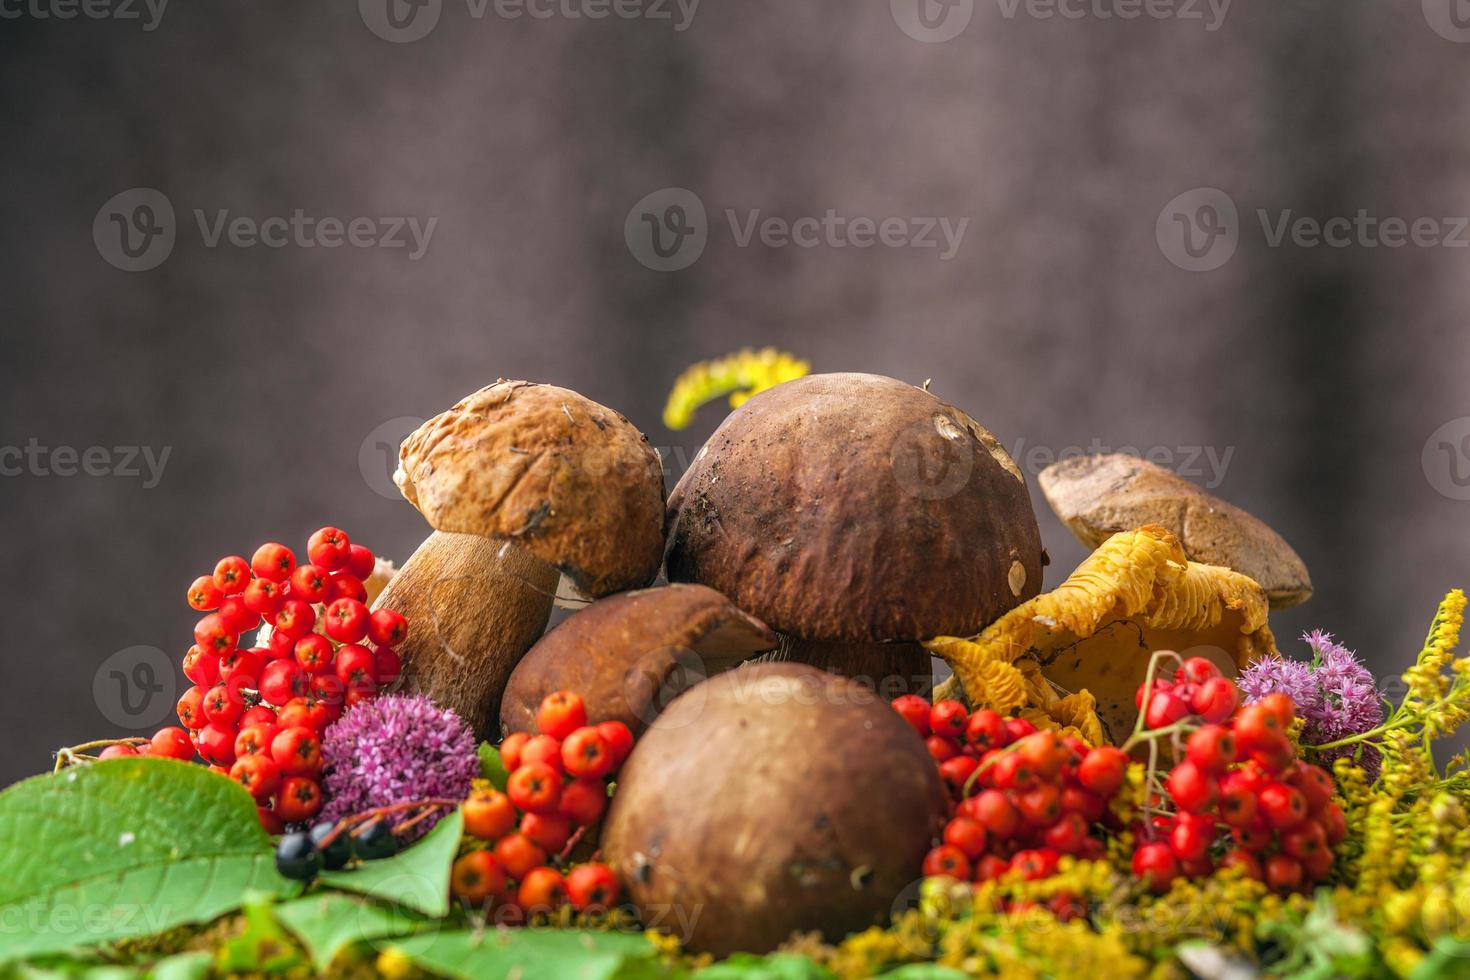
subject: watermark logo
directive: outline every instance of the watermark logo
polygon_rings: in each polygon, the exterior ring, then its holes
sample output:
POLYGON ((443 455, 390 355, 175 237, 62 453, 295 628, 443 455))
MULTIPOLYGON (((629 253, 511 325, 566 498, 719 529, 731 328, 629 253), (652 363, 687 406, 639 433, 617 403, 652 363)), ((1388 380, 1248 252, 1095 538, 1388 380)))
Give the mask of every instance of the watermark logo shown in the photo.
POLYGON ((164 446, 160 450, 150 446, 89 446, 80 448, 68 445, 42 446, 37 438, 32 437, 25 446, 0 446, 0 477, 74 478, 79 476, 141 479, 143 489, 154 489, 160 482, 172 450, 172 446, 164 446))
POLYGON ((1442 38, 1457 43, 1470 43, 1470 0, 1420 0, 1424 18, 1429 27, 1442 38))
POLYGON ((359 13, 363 22, 371 32, 383 40, 393 43, 410 43, 421 39, 431 33, 438 24, 442 12, 443 0, 358 0, 359 13))
POLYGON ((1444 497, 1455 500, 1470 500, 1470 415, 1448 421, 1435 430, 1425 442, 1421 456, 1421 463, 1426 478, 1433 489, 1444 497))
POLYGON ((1233 255, 1239 243, 1240 227, 1237 209, 1229 195, 1217 188, 1203 187, 1187 191, 1170 200, 1160 212, 1156 220, 1156 240, 1163 255, 1174 265, 1188 271, 1211 271, 1224 265, 1233 255))
POLYGON ((974 0, 890 0, 890 12, 897 26, 909 37, 924 43, 942 43, 958 36, 967 28, 974 14, 974 0))
POLYGON ((145 730, 154 728, 168 718, 176 703, 176 682, 173 661, 160 648, 140 645, 126 648, 113 654, 102 663, 94 675, 93 684, 94 701, 104 718, 113 725, 125 730, 145 730))
POLYGON ((1034 477, 1053 464, 1074 457, 1118 454, 1140 458, 1178 475, 1198 482, 1206 489, 1216 489, 1223 484, 1235 452, 1236 446, 1188 445, 1139 447, 1130 445, 1115 447, 1105 443, 1099 437, 1093 437, 1087 446, 1071 445, 1058 449, 1043 445, 1028 445, 1024 438, 1016 440, 1007 451, 1027 475, 1034 477))
POLYGON ((625 703, 645 726, 655 729, 680 729, 696 721, 703 713, 707 700, 707 692, 701 685, 711 674, 708 666, 697 653, 686 647, 672 646, 655 649, 640 656, 624 675, 623 694, 625 703))
POLYGON ((669 272, 686 269, 701 257, 707 244, 709 230, 707 217, 703 202, 696 194, 684 188, 666 187, 647 195, 636 203, 625 218, 624 237, 630 252, 639 263, 654 271, 669 272))
POLYGON ((890 467, 899 486, 909 495, 926 500, 941 500, 950 498, 967 484, 972 474, 976 447, 970 434, 948 415, 939 412, 931 419, 909 425, 899 432, 890 450, 890 467))
POLYGON ((95 215, 93 227, 93 239, 99 253, 108 263, 121 270, 131 272, 147 271, 163 263, 173 251, 177 232, 174 210, 170 201, 162 192, 151 188, 137 187, 122 192, 109 199, 95 215))
POLYGON ((81 17, 93 20, 111 20, 140 23, 143 32, 152 32, 160 26, 169 0, 0 0, 0 20, 15 20, 26 18, 42 21, 57 20, 71 20, 81 17))
POLYGON ((397 500, 401 495, 393 477, 399 461, 399 449, 403 441, 424 423, 424 419, 413 416, 399 416, 380 423, 365 436, 360 445, 358 455, 359 470, 366 485, 376 494, 386 499, 397 500))

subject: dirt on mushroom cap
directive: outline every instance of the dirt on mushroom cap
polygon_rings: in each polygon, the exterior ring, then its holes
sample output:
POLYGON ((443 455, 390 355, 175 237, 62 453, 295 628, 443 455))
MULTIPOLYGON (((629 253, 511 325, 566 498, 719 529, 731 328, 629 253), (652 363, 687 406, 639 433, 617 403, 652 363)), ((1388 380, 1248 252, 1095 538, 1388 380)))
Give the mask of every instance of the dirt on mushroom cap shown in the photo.
POLYGON ((595 597, 649 584, 657 574, 664 544, 664 487, 661 460, 644 435, 620 414, 567 389, 523 381, 501 380, 471 395, 423 425, 403 442, 395 482, 435 529, 511 540, 568 575, 583 593, 595 597))
POLYGON ((669 579, 710 585, 781 632, 816 640, 880 641, 917 640, 941 633, 973 632, 1040 590, 1043 558, 1039 531, 1023 477, 992 435, 967 415, 923 390, 891 378, 861 374, 826 374, 790 381, 755 396, 720 425, 670 496, 669 579))

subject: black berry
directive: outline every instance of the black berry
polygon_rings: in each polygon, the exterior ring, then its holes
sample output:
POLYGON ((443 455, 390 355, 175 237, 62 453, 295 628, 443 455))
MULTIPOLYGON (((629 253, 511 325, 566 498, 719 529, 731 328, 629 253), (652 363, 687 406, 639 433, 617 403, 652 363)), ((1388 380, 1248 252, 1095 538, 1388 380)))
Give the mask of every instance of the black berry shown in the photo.
POLYGON ((323 866, 327 870, 337 870, 345 866, 353 856, 353 845, 351 835, 344 831, 323 848, 321 843, 335 828, 336 824, 328 822, 315 825, 310 831, 310 839, 320 852, 323 866))
POLYGON ((386 820, 377 818, 369 822, 354 839, 353 848, 358 857, 367 860, 391 857, 398 849, 398 842, 386 820))
POLYGON ((285 877, 297 880, 311 880, 323 866, 322 856, 308 834, 303 831, 284 835, 278 845, 276 852, 276 869, 285 877))

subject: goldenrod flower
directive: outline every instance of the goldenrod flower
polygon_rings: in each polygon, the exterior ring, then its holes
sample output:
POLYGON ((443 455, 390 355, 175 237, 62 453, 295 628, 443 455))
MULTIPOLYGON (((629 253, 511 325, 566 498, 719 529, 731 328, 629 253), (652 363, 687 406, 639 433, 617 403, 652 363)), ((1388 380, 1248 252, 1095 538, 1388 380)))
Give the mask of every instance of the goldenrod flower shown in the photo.
POLYGON ((737 408, 758 392, 807 375, 810 371, 810 363, 771 347, 758 351, 747 349, 719 358, 694 364, 679 376, 670 392, 663 415, 664 425, 673 431, 688 427, 699 407, 728 394, 731 409, 737 408))

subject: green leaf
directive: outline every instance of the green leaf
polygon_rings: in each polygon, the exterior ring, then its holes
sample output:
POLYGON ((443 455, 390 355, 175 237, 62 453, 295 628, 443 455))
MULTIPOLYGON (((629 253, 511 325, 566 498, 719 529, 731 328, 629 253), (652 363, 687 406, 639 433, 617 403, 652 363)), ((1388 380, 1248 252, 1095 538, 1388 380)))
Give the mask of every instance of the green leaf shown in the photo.
POLYGON ((509 774, 498 749, 487 742, 481 742, 478 749, 481 777, 489 781, 502 792, 506 790, 509 774))
POLYGON ((213 961, 213 955, 206 951, 191 951, 175 954, 157 962, 148 971, 149 980, 205 980, 209 975, 213 961))
POLYGON ((700 971, 695 975, 701 980, 829 980, 834 976, 831 972, 808 958, 793 954, 775 954, 763 957, 746 954, 738 954, 700 971))
POLYGON ((449 913, 449 885, 452 865, 458 850, 462 831, 462 815, 457 809, 443 819, 420 841, 390 858, 363 862, 351 868, 323 873, 317 879, 328 887, 358 893, 405 906, 433 917, 443 917, 449 913))
POLYGON ((883 980, 966 980, 966 974, 958 970, 933 964, 909 964, 890 972, 882 973, 883 980))
POLYGON ((268 900, 253 899, 246 903, 244 912, 245 928, 240 934, 227 940, 219 955, 218 972, 229 974, 250 973, 281 973, 299 964, 302 957, 273 915, 268 900))
POLYGON ((299 939, 311 954, 313 963, 318 971, 324 971, 342 949, 360 942, 411 935, 433 924, 430 920, 409 909, 347 896, 336 892, 321 892, 278 907, 274 910, 278 920, 299 939))
POLYGON ((520 980, 638 980, 669 975, 657 958, 655 948, 641 935, 619 933, 533 928, 493 929, 428 933, 393 943, 393 948, 421 968, 447 977, 469 979, 515 976, 520 980))
POLYGON ((0 894, 0 962, 159 933, 184 924, 207 922, 239 907, 247 890, 286 896, 300 887, 276 873, 270 842, 259 823, 254 802, 241 786, 200 766, 159 758, 134 758, 100 762, 26 780, 0 793, 0 852, 6 854, 0 894))

